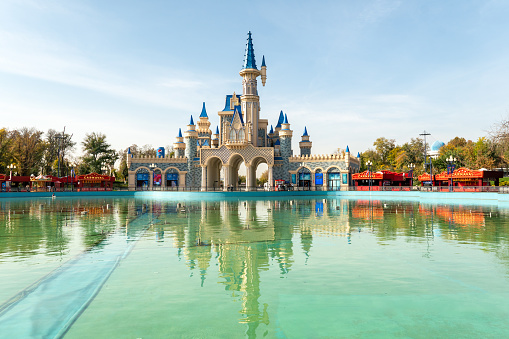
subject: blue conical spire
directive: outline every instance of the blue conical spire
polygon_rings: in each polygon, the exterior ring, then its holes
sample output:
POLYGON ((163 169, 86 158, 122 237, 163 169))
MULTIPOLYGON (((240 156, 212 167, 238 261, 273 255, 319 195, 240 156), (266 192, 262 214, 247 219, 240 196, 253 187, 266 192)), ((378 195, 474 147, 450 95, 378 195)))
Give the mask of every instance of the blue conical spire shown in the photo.
POLYGON ((248 35, 248 37, 246 47, 244 62, 243 69, 257 69, 256 64, 253 45, 251 36, 251 32, 249 30, 248 35))
POLYGON ((192 115, 191 116, 189 125, 194 125, 194 123, 192 115))
POLYGON ((218 126, 216 126, 216 130, 215 134, 219 135, 219 131, 218 126))
POLYGON ((346 151, 347 152, 349 153, 350 151, 349 152, 349 147, 347 144, 346 151))
POLYGON ((288 124, 288 121, 286 113, 284 117, 284 122, 282 123, 287 124, 288 124))
POLYGON ((360 152, 358 152, 357 157, 358 158, 360 158, 360 152))
POLYGON ((178 137, 181 138, 182 138, 181 128, 179 128, 179 130, 178 137))
POLYGON ((273 134, 274 133, 272 124, 270 130, 269 134, 273 134))
POLYGON ((262 57, 262 65, 260 66, 265 67, 266 67, 264 55, 262 57))
POLYGON ((307 128, 305 125, 305 129, 304 132, 302 136, 308 136, 307 128))
POLYGON ((199 117, 208 118, 208 117, 205 106, 205 102, 203 102, 203 105, 201 113, 199 117))
POLYGON ((282 122, 283 124, 284 119, 284 115, 282 110, 281 110, 278 120, 278 122, 276 126, 276 128, 281 127, 282 122))

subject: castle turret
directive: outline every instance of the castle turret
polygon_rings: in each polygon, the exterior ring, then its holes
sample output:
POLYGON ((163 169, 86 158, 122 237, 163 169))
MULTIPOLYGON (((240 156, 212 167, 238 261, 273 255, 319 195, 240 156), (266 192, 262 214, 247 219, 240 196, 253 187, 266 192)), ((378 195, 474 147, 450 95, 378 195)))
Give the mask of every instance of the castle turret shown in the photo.
POLYGON ((219 128, 220 127, 216 126, 216 131, 214 135, 213 133, 212 140, 212 148, 218 148, 219 146, 219 128))
POLYGON ((184 143, 184 139, 182 135, 181 129, 179 127, 179 132, 177 138, 176 136, 176 140, 173 145, 176 157, 184 157, 185 155, 186 144, 184 143))
POLYGON ((187 158, 188 168, 188 175, 186 175, 186 187, 198 187, 200 182, 198 175, 195 174, 197 171, 194 166, 194 158, 197 157, 197 153, 198 133, 195 129, 196 127, 193 120, 192 115, 188 126, 188 130, 184 134, 185 143, 186 147, 185 150, 185 154, 187 158))
POLYGON ((128 147, 126 158, 126 164, 128 169, 129 169, 131 162, 131 160, 132 156, 130 147, 128 147))
POLYGON ((285 114, 283 123, 281 125, 281 130, 279 131, 280 149, 281 156, 283 159, 283 168, 285 177, 284 180, 290 181, 289 172, 290 167, 289 164, 289 158, 293 156, 293 152, 291 146, 293 132, 290 128, 290 125, 287 118, 287 115, 285 114))
MULTIPOLYGON (((208 117, 205 106, 205 102, 203 102, 202 110, 197 123, 198 127, 197 126, 198 137, 201 139, 209 139, 210 142, 210 140, 212 133, 210 129, 211 124, 208 117)), ((201 140, 200 144, 203 144, 205 140, 201 140)))
POLYGON ((307 156, 311 155, 311 151, 312 143, 309 139, 309 136, 307 131, 307 127, 305 127, 303 135, 301 136, 301 140, 299 143, 300 151, 300 155, 303 156, 307 156))

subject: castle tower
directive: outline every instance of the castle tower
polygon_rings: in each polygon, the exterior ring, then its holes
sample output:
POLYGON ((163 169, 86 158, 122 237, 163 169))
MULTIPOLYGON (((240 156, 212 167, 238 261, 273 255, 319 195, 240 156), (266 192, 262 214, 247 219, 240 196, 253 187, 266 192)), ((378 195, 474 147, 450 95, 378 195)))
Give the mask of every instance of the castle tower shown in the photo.
POLYGON ((306 126, 303 135, 301 136, 301 140, 299 143, 300 151, 300 155, 303 156, 307 156, 311 155, 311 151, 312 143, 309 139, 309 136, 307 131, 307 127, 306 126))
POLYGON ((200 183, 199 173, 199 169, 194 167, 194 158, 197 157, 197 151, 198 133, 195 129, 196 127, 193 120, 192 115, 188 126, 188 130, 184 134, 185 144, 186 146, 185 151, 185 155, 187 158, 188 172, 186 176, 186 187, 198 187, 200 183))
POLYGON ((279 131, 280 149, 281 157, 283 158, 283 162, 284 180, 290 181, 289 172, 290 168, 289 163, 289 159, 293 154, 291 147, 293 132, 290 128, 290 124, 288 122, 287 115, 285 114, 283 123, 281 125, 281 130, 279 131))
POLYGON ((212 137, 212 148, 218 148, 219 146, 219 128, 220 127, 216 126, 216 131, 214 135, 212 137))
MULTIPOLYGON (((243 80, 243 93, 241 97, 241 108, 244 115, 246 126, 248 143, 258 146, 264 143, 258 135, 259 115, 260 108, 257 87, 257 77, 263 74, 257 68, 255 59, 253 43, 252 44, 251 32, 248 32, 248 36, 243 67, 239 73, 243 80)), ((266 79, 266 68, 264 65, 264 73, 266 79)))
POLYGON ((185 155, 186 144, 184 142, 181 130, 179 127, 179 132, 177 138, 176 136, 176 140, 173 145, 176 157, 184 157, 185 155))
POLYGON ((270 130, 267 136, 268 137, 268 141, 267 146, 268 146, 272 147, 274 144, 274 132, 273 127, 271 124, 270 130))
POLYGON ((203 105, 201 113, 199 117, 199 121, 197 123, 197 128, 199 143, 201 145, 205 145, 203 144, 207 143, 210 145, 211 141, 211 137, 212 133, 210 129, 211 124, 208 117, 205 106, 205 102, 203 102, 203 105))

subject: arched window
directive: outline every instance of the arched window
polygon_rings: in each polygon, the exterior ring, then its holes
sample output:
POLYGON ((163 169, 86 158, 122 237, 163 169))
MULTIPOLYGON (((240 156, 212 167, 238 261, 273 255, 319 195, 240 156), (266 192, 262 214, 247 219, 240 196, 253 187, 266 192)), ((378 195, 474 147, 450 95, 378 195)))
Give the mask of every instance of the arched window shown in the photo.
POLYGON ((245 134, 244 129, 240 129, 239 132, 239 140, 244 140, 245 138, 245 134))
POLYGON ((233 128, 230 132, 230 137, 229 135, 230 140, 235 140, 237 139, 237 135, 235 130, 233 128))

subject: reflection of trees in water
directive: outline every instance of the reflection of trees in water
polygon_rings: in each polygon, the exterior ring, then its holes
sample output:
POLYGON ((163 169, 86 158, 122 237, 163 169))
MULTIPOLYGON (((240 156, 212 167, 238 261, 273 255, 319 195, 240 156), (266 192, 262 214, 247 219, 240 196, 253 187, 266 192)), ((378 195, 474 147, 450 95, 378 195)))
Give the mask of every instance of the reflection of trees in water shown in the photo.
POLYGON ((41 254, 49 256, 62 256, 69 251, 70 242, 75 240, 76 235, 73 229, 78 227, 82 236, 80 245, 87 249, 96 245, 106 237, 108 233, 117 227, 120 219, 119 214, 124 214, 127 206, 124 200, 116 200, 60 199, 45 199, 25 200, 0 202, 0 255, 18 260, 41 254))

